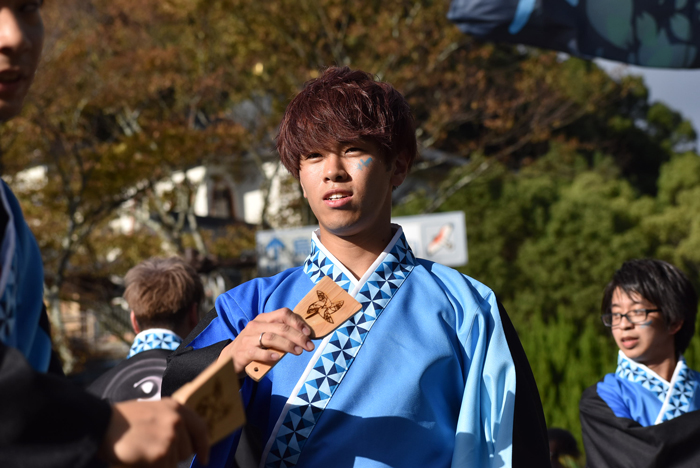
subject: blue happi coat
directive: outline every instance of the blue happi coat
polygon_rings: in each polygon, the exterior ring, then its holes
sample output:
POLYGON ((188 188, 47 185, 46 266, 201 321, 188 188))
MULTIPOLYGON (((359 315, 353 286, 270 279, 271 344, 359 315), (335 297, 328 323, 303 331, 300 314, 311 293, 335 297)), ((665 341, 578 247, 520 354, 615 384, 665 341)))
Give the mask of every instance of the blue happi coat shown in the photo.
POLYGON ((618 357, 618 365, 615 373, 606 375, 604 379, 597 384, 597 394, 605 401, 616 416, 633 420, 646 427, 665 422, 688 412, 695 411, 700 408, 700 396, 697 391, 700 383, 700 374, 688 367, 683 356, 679 359, 670 382, 667 381, 646 366, 630 359, 620 350, 618 357))
MULTIPOLYGON (((315 350, 298 356, 286 355, 258 384, 247 378, 241 391, 248 417, 247 437, 253 436, 260 467, 384 467, 388 466, 463 467, 514 467, 513 447, 516 394, 516 368, 511 352, 514 333, 507 338, 494 292, 474 280, 444 266, 415 258, 399 226, 394 238, 359 281, 312 235, 312 250, 303 267, 289 269, 273 277, 255 279, 223 294, 216 300, 216 317, 193 339, 184 345, 195 351, 236 336, 255 316, 284 307, 293 308, 319 280, 328 275, 362 304, 362 310, 323 340, 315 340, 315 350)), ((210 467, 232 466, 239 440, 239 432, 213 447, 210 467)), ((535 389, 533 402, 522 405, 523 410, 536 408, 534 413, 526 418, 531 433, 542 415, 535 389)), ((532 462, 537 457, 521 456, 520 463, 532 462)), ((518 378, 532 374, 527 367, 518 378)), ((524 450, 543 450, 533 444, 524 450)), ((518 342, 516 351, 524 358, 518 342)))

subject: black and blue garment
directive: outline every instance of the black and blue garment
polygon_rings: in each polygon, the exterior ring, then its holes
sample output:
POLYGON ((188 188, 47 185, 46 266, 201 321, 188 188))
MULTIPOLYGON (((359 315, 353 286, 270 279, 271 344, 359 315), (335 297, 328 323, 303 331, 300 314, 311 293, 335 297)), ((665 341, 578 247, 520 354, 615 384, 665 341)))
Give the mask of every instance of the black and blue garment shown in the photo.
POLYGON ((218 297, 216 307, 170 358, 164 381, 170 391, 189 379, 200 371, 258 314, 296 305, 315 284, 327 275, 363 305, 361 310, 323 340, 315 340, 315 351, 285 356, 258 384, 246 378, 241 391, 248 421, 244 431, 223 440, 212 449, 209 467, 247 466, 276 467, 353 466, 357 467, 452 466, 512 467, 549 465, 546 436, 541 406, 532 375, 512 326, 489 288, 449 268, 414 257, 399 225, 394 237, 361 279, 355 278, 321 243, 316 233, 312 237, 312 250, 303 267, 289 269, 271 278, 257 278, 218 297))
POLYGON ((179 346, 183 339, 169 329, 148 329, 138 333, 132 344, 127 358, 94 381, 87 390, 91 393, 111 403, 133 400, 147 401, 161 399, 162 377, 166 367, 168 355, 179 346))
POLYGON ((483 39, 543 47, 585 57, 599 57, 642 66, 672 68, 699 68, 700 63, 700 16, 696 0, 464 0, 452 0, 448 16, 464 32, 483 39))
POLYGON ((616 371, 585 391, 580 404, 582 428, 588 466, 595 467, 633 466, 637 467, 668 466, 700 466, 700 450, 696 441, 700 428, 700 374, 688 367, 683 356, 678 360, 671 381, 667 381, 646 366, 628 358, 620 350, 616 371))
POLYGON ((38 246, 25 221, 17 200, 4 182, 0 182, 0 291, 0 465, 10 467, 42 468, 65 467, 86 468, 102 465, 94 460, 112 414, 108 404, 82 391, 63 378, 60 364, 52 352, 48 319, 43 303, 43 270, 38 246))

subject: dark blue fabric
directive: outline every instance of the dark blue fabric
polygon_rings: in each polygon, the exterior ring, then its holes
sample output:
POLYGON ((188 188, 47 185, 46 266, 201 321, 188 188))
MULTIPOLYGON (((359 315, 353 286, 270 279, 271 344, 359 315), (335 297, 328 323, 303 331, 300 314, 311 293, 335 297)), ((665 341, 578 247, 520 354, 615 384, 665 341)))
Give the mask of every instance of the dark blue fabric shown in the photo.
POLYGON ((47 332, 38 326, 43 312, 43 267, 40 252, 37 244, 25 221, 18 202, 6 184, 1 181, 1 187, 9 206, 15 233, 15 243, 12 276, 12 286, 8 285, 1 294, 0 307, 4 307, 2 313, 13 314, 14 322, 7 337, 3 340, 6 345, 17 348, 26 358, 34 369, 41 372, 46 372, 49 366, 51 355, 51 342, 47 332))
POLYGON ((696 1, 684 0, 453 0, 447 17, 457 24, 463 32, 488 40, 524 44, 557 50, 585 57, 599 57, 642 66, 672 68, 700 68, 700 16, 696 7, 696 1))

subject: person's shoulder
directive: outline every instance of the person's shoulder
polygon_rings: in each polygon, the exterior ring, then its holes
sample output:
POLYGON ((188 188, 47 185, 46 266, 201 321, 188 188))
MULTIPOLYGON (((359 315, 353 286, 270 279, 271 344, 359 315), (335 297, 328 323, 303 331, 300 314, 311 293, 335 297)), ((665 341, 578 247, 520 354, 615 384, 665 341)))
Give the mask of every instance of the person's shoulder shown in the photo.
POLYGON ((274 289, 278 287, 286 281, 294 280, 300 273, 303 274, 303 267, 294 267, 283 271, 275 275, 267 277, 258 277, 245 282, 229 290, 220 296, 227 296, 234 297, 238 295, 248 295, 252 291, 256 290, 258 291, 274 289))
POLYGON ((617 397, 620 392, 620 380, 614 373, 607 374, 597 382, 585 389, 582 393, 579 406, 582 411, 585 407, 595 407, 602 404, 609 408, 608 402, 611 396, 617 397))
POLYGON ((494 292, 487 286, 475 279, 452 268, 438 263, 423 259, 417 258, 418 273, 423 274, 434 284, 450 295, 463 298, 484 300, 488 301, 494 299, 494 292))
POLYGON ((93 381, 86 389, 89 393, 113 403, 139 398, 147 398, 156 393, 160 393, 161 379, 166 367, 167 358, 173 351, 161 349, 154 349, 141 352, 120 362, 116 365, 93 381))
POLYGON ((617 374, 613 373, 607 374, 599 381, 591 387, 595 387, 596 391, 600 394, 600 392, 614 392, 619 393, 622 386, 625 381, 619 378, 617 374))
POLYGON ((216 300, 216 310, 224 310, 237 306, 242 299, 246 303, 262 301, 272 293, 286 283, 296 281, 302 276, 304 276, 303 267, 294 267, 283 271, 273 276, 267 277, 260 277, 250 280, 235 287, 220 295, 216 300))

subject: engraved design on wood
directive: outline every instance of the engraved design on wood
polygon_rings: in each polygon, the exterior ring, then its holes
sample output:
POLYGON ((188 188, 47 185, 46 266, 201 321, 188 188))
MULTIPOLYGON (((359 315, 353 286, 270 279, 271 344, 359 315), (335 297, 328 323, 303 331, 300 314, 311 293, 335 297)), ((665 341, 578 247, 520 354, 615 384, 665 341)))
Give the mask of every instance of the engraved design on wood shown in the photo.
POLYGON ((204 419, 208 427, 209 434, 213 433, 215 426, 221 421, 225 419, 232 409, 231 405, 223 397, 223 386, 221 380, 217 379, 214 384, 213 391, 204 397, 201 401, 197 403, 195 411, 204 419))
POLYGON ((335 302, 330 301, 327 295, 322 290, 317 290, 318 300, 310 305, 307 310, 307 319, 317 314, 329 323, 333 324, 334 322, 331 315, 339 310, 343 306, 344 302, 343 300, 335 302))

